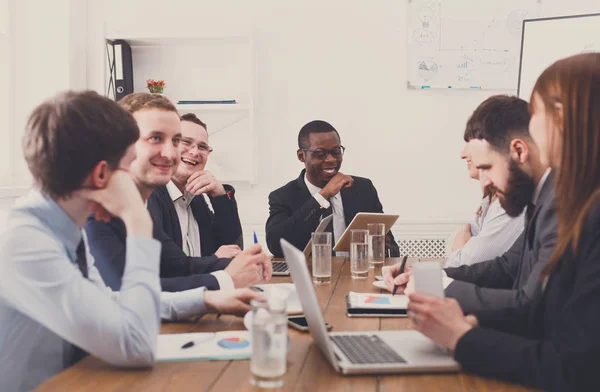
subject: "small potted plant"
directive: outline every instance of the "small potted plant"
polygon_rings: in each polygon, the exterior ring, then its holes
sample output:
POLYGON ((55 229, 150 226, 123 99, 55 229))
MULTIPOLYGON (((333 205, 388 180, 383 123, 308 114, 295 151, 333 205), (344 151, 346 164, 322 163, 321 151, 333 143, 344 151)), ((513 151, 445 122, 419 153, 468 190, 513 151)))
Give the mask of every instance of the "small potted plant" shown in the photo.
POLYGON ((147 87, 151 94, 152 93, 162 93, 164 90, 165 84, 166 83, 162 80, 155 81, 154 79, 149 79, 145 82, 147 82, 147 87))

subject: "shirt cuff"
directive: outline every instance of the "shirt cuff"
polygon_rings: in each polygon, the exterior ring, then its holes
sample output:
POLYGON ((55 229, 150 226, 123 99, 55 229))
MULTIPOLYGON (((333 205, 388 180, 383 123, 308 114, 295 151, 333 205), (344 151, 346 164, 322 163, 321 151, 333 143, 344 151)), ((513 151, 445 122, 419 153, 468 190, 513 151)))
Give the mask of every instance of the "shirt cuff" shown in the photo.
POLYGON ((217 280, 220 288, 220 290, 234 290, 235 286, 233 280, 229 274, 225 271, 221 270, 220 271, 216 271, 211 273, 217 280))
POLYGON ((313 195, 313 196, 319 204, 322 207, 320 208, 326 209, 330 207, 330 202, 326 199, 319 193, 318 192, 313 195))
POLYGON ((198 288, 177 292, 161 292, 161 300, 160 315, 162 320, 174 321, 189 318, 195 316, 201 316, 208 313, 204 300, 205 287, 198 288))
POLYGON ((445 271, 442 271, 443 275, 442 276, 442 281, 444 290, 455 280, 451 278, 450 278, 445 271))

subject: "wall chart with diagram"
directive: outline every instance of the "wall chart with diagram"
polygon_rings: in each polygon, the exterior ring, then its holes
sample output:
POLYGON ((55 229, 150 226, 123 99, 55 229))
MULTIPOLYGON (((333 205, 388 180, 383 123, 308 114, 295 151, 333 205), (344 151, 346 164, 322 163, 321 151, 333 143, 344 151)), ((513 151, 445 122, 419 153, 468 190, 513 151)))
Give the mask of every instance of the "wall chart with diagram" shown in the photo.
POLYGON ((517 90, 520 49, 523 19, 540 17, 540 0, 408 0, 408 87, 420 89, 425 88, 475 88, 517 90))

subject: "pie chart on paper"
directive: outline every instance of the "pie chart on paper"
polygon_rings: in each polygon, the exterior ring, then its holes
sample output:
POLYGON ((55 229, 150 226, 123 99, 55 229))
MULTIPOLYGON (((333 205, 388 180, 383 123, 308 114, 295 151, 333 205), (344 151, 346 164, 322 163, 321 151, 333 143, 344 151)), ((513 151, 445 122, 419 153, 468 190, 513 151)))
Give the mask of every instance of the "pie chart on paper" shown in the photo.
POLYGON ((220 340, 217 342, 218 346, 227 349, 240 349, 247 348, 249 345, 249 341, 243 338, 239 337, 228 337, 230 338, 225 338, 220 340))

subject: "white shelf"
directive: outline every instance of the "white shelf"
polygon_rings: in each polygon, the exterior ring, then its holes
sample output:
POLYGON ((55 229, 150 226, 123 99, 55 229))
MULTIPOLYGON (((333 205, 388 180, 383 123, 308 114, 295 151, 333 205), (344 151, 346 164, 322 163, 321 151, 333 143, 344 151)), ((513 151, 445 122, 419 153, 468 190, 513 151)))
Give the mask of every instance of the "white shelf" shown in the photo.
POLYGON ((189 46, 204 45, 208 42, 212 41, 227 42, 236 42, 245 43, 249 41, 249 37, 245 35, 220 35, 216 34, 212 35, 186 36, 155 37, 151 36, 129 35, 125 34, 108 37, 106 38, 110 40, 115 40, 119 39, 127 41, 131 47, 146 47, 169 46, 189 46))
POLYGON ((203 112, 243 112, 249 110, 249 106, 245 104, 176 104, 177 109, 180 113, 185 112, 192 112, 196 113, 203 112))

